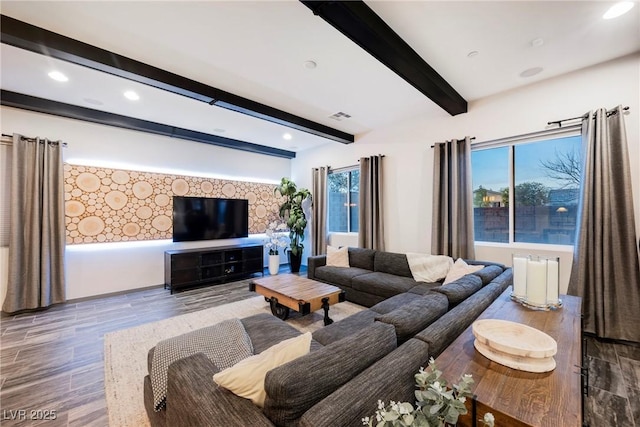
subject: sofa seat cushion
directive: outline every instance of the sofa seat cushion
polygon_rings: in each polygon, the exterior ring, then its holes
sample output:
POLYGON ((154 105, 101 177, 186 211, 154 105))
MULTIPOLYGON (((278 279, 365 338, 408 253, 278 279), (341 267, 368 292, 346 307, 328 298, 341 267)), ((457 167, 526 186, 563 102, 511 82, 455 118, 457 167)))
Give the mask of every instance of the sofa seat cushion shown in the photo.
POLYGON ((428 293, 433 289, 437 287, 440 287, 442 283, 440 282, 427 283, 423 282, 418 282, 415 286, 408 291, 410 293, 420 295, 424 295, 428 293))
POLYGON ((325 346, 349 336, 362 329, 364 329, 374 323, 374 318, 378 314, 370 310, 363 310, 337 322, 319 329, 312 333, 312 336, 314 340, 325 346))
POLYGON ((369 273, 372 271, 353 267, 348 268, 328 266, 323 266, 315 268, 315 279, 329 283, 337 286, 352 287, 352 278, 369 273))
POLYGON ((420 298, 420 295, 409 293, 401 293, 385 300, 369 308, 379 314, 384 314, 388 313, 409 303, 416 299, 420 298))
POLYGON ((446 285, 443 285, 439 287, 433 288, 433 292, 438 292, 443 294, 448 298, 449 304, 449 308, 452 308, 482 288, 482 280, 477 276, 473 274, 468 274, 446 285))
POLYGON ((388 313, 377 315, 374 320, 394 325, 399 345, 411 338, 447 312, 449 304, 447 297, 442 294, 433 292, 421 297, 420 297, 388 313))
POLYGON ((295 329, 294 327, 269 313, 262 313, 240 319, 251 340, 254 355, 260 353, 278 343, 284 340, 295 337, 301 334, 299 330, 295 329))
POLYGON ((488 265, 480 270, 473 273, 475 275, 481 278, 483 286, 487 285, 489 283, 494 279, 503 273, 504 269, 502 267, 495 265, 488 265))
POLYGON ((374 262, 374 271, 381 272, 404 277, 413 278, 407 259, 405 254, 377 251, 375 255, 374 262))
POLYGON ((387 298, 389 298, 395 295, 406 292, 412 288, 417 284, 412 278, 394 275, 389 273, 378 272, 374 272, 357 276, 352 279, 352 285, 353 289, 387 298))
POLYGON ((309 409, 377 361, 396 349, 396 339, 394 328, 387 324, 375 323, 349 337, 335 342, 321 349, 272 370, 266 375, 265 384, 267 395, 263 412, 275 424, 279 426, 295 425, 296 421, 309 409))
POLYGON ((372 249, 349 247, 348 251, 349 255, 349 265, 352 267, 373 271, 374 269, 374 259, 376 251, 372 249))

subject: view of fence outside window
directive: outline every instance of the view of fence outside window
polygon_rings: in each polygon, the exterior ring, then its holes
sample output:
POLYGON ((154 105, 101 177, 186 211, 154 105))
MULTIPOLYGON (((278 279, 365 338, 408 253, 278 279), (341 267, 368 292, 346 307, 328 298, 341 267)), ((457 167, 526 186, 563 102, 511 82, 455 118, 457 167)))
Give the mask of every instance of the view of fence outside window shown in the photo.
POLYGON ((327 219, 329 232, 358 232, 358 211, 359 189, 359 169, 352 169, 344 171, 333 172, 328 175, 328 208, 327 219))
POLYGON ((581 136, 566 137, 494 148, 473 150, 471 155, 472 169, 475 241, 510 243, 517 242, 570 245, 574 244, 578 202, 580 191, 581 161, 581 136), (513 216, 514 231, 511 237, 509 228, 510 202, 514 203, 513 216), (513 180, 509 177, 510 163, 513 171, 513 180))

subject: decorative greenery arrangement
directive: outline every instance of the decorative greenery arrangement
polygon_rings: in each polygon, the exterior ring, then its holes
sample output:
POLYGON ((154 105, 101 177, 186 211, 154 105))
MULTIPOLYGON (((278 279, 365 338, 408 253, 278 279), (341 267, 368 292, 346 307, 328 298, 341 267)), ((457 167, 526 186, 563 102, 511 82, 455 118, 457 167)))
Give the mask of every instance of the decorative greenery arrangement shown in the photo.
POLYGON ((279 249, 287 247, 286 235, 287 229, 286 224, 282 223, 278 224, 276 222, 272 222, 267 229, 266 232, 267 237, 265 245, 269 250, 269 255, 279 255, 279 249))
POLYGON ((283 177, 280 184, 274 189, 274 193, 278 193, 286 198, 279 209, 279 214, 281 218, 285 220, 288 228, 289 228, 290 248, 292 255, 301 257, 304 247, 301 242, 304 240, 304 232, 307 225, 307 220, 301 204, 307 199, 311 200, 312 196, 309 190, 302 188, 298 189, 295 183, 287 178, 283 177))
MULTIPOLYGON (((462 375, 459 385, 454 384, 448 389, 446 380, 441 378, 442 372, 437 369, 434 359, 430 357, 428 370, 421 369, 415 376, 417 389, 415 393, 416 399, 416 409, 411 403, 391 401, 386 407, 382 401, 378 401, 378 409, 373 417, 366 417, 362 419, 363 425, 381 427, 436 427, 453 426, 457 423, 459 416, 468 413, 464 403, 468 397, 472 397, 470 387, 473 382, 471 375, 462 375)), ((487 427, 494 427, 494 416, 488 412, 481 421, 487 427)))

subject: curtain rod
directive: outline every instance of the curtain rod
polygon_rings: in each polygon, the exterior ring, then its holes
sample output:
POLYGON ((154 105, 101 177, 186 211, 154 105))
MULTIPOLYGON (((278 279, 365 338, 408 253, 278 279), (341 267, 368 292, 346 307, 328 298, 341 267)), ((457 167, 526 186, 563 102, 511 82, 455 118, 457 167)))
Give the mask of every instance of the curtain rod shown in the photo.
MULTIPOLYGON (((37 138, 33 138, 27 137, 22 136, 25 140, 33 142, 37 141, 37 138)), ((13 138, 13 135, 2 133, 2 137, 11 138, 13 138)), ((64 147, 67 147, 67 143, 64 142, 60 144, 64 147)), ((13 144, 11 143, 13 142, 4 142, 4 144, 9 145, 13 144)))
MULTIPOLYGON (((386 156, 382 154, 379 154, 377 155, 384 158, 386 156)), ((358 162, 360 162, 360 159, 358 159, 358 162)))
MULTIPOLYGON (((476 139, 475 135, 474 137, 470 137, 471 142, 472 141, 476 139)), ((463 141, 467 138, 465 137, 465 138, 459 139, 456 141, 463 141)), ((434 148, 435 146, 436 145, 431 145, 430 148, 434 148)))
MULTIPOLYGON (((578 120, 579 119, 581 120, 587 117, 589 113, 587 113, 581 116, 571 118, 547 122, 547 125, 551 125, 556 124, 560 127, 562 127, 562 122, 578 120)), ((606 112, 607 116, 611 115, 616 114, 617 110, 613 109, 615 110, 610 110, 606 112)), ((621 109, 624 111, 630 111, 630 106, 626 106, 621 109)))

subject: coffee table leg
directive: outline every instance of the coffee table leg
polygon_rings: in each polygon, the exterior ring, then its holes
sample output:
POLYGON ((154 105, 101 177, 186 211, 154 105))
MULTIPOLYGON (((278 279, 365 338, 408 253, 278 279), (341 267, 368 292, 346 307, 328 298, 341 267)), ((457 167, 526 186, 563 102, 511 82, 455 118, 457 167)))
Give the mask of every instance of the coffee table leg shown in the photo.
POLYGON ((322 307, 324 310, 324 324, 325 326, 329 325, 333 323, 333 320, 329 318, 328 311, 329 313, 329 298, 323 298, 322 301, 322 307))
POLYGON ((277 298, 273 297, 272 296, 269 300, 270 305, 272 314, 278 318, 282 320, 286 320, 288 318, 289 314, 289 308, 282 305, 278 303, 277 298))

